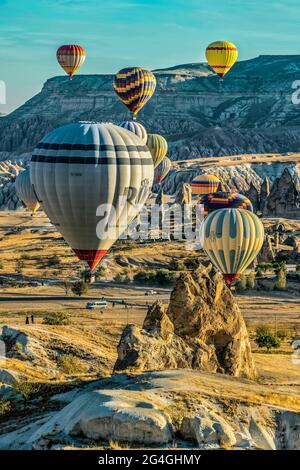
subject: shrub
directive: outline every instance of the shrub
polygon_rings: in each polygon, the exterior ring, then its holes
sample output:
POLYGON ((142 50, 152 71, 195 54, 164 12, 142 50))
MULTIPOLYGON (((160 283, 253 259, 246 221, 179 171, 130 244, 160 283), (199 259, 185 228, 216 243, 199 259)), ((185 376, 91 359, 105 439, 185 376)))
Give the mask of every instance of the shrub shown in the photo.
POLYGON ((89 289, 89 287, 87 283, 83 281, 78 281, 74 283, 71 289, 74 294, 80 296, 87 293, 89 289))
POLYGON ((0 270, 4 269, 4 264, 1 260, 0 263, 0 270))
POLYGON ((199 262, 198 258, 186 258, 188 259, 184 260, 184 263, 187 269, 195 270, 199 268, 199 262))
POLYGON ((118 283, 130 283, 131 281, 131 280, 128 274, 124 272, 122 273, 117 273, 114 278, 114 281, 118 283))
POLYGON ((178 271, 182 271, 186 269, 186 266, 184 262, 179 260, 173 259, 170 264, 169 266, 171 270, 178 271))
POLYGON ((274 289, 279 290, 286 290, 286 278, 287 274, 285 266, 285 263, 280 263, 275 269, 275 273, 277 277, 276 283, 275 284, 274 289))
POLYGON ((96 280, 100 279, 105 276, 106 270, 105 266, 100 266, 94 273, 95 278, 96 280))
POLYGON ((0 400, 0 417, 2 417, 8 414, 11 410, 12 406, 11 407, 11 402, 9 400, 1 399, 0 400))
POLYGON ((24 401, 26 402, 37 397, 40 393, 40 389, 41 389, 40 385, 30 382, 23 380, 25 381, 20 381, 15 384, 15 392, 23 397, 24 401))
POLYGON ((247 278, 246 276, 242 274, 238 280, 236 287, 237 291, 242 291, 246 290, 247 286, 247 278))
POLYGON ((134 276, 134 281, 138 283, 150 283, 154 284, 167 285, 171 284, 177 279, 177 275, 175 272, 167 270, 167 269, 156 270, 138 271, 134 276))
POLYGON ((66 313, 62 312, 47 312, 43 320, 43 323, 47 325, 68 325, 70 324, 70 320, 68 315, 66 313))
POLYGON ((81 363, 81 362, 77 357, 70 354, 64 354, 66 355, 61 355, 57 360, 57 365, 60 370, 64 373, 69 375, 73 374, 84 373, 87 371, 87 366, 81 363))
POLYGON ((247 277, 246 282, 247 280, 247 287, 250 289, 254 289, 255 287, 255 273, 250 273, 247 277))
POLYGON ((284 340, 287 336, 286 332, 282 330, 278 330, 280 331, 277 331, 277 336, 281 339, 279 340, 284 340))
POLYGON ((30 255, 26 254, 28 253, 23 253, 20 258, 20 259, 25 260, 30 260, 31 259, 30 255))
POLYGON ((174 283, 175 282, 177 278, 177 274, 171 271, 164 269, 160 270, 158 270, 156 274, 156 278, 157 282, 161 285, 165 285, 174 283))
POLYGON ((256 332, 256 334, 255 341, 259 348, 265 348, 269 351, 273 348, 277 348, 281 346, 281 341, 279 337, 271 332, 267 330, 263 332, 256 332))

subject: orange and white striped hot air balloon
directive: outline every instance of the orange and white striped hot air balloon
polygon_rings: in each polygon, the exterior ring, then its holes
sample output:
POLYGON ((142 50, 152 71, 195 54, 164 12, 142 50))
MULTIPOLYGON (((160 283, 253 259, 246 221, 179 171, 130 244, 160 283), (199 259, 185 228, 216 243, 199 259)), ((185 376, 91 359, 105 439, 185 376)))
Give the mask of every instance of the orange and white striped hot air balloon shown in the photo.
POLYGON ((213 70, 222 78, 223 78, 228 71, 229 71, 236 61, 238 57, 238 50, 236 46, 232 43, 228 41, 217 41, 210 44, 206 49, 206 58, 208 63, 213 70))
POLYGON ((73 76, 79 69, 81 67, 85 60, 86 55, 85 51, 83 47, 79 45, 62 45, 57 51, 57 58, 58 62, 62 68, 66 71, 69 76, 71 81, 73 76))

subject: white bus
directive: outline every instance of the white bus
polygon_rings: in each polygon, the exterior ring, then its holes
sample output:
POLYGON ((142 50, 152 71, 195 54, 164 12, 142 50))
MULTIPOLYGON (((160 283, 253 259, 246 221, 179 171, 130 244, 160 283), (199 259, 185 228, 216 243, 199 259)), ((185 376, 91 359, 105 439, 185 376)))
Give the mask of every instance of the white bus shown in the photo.
POLYGON ((106 300, 102 300, 98 301, 88 302, 86 305, 86 309, 104 309, 106 308, 108 304, 106 300))

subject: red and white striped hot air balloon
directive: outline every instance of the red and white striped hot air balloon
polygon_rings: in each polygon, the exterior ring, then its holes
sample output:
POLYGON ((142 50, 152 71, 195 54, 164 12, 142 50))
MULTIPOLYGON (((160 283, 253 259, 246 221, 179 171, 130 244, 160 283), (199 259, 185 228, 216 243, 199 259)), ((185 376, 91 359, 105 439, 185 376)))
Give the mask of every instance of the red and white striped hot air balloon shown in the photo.
POLYGON ((57 51, 57 58, 58 62, 62 68, 66 71, 71 80, 73 75, 77 72, 84 62, 86 55, 85 51, 83 47, 79 45, 62 45, 57 51))

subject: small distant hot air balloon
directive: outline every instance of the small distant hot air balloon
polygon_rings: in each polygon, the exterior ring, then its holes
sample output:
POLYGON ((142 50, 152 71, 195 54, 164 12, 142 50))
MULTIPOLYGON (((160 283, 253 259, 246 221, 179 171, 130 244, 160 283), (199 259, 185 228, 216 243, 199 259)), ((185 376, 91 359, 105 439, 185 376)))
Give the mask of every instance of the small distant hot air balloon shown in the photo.
POLYGON ((85 60, 86 55, 85 51, 83 47, 79 45, 62 45, 57 51, 57 58, 58 62, 62 68, 66 71, 69 76, 71 81, 73 76, 79 69, 81 67, 85 60))
POLYGON ((92 271, 116 240, 126 229, 128 225, 139 212, 149 195, 152 186, 154 169, 151 155, 148 149, 134 133, 110 123, 98 123, 80 122, 66 125, 54 130, 44 137, 33 152, 30 167, 30 175, 35 190, 49 219, 58 229, 79 258, 87 262, 92 271))
POLYGON ((205 219, 203 226, 203 248, 210 259, 217 269, 221 271, 228 285, 241 274, 257 256, 262 246, 264 239, 264 230, 263 225, 259 218, 253 213, 247 210, 241 209, 221 209, 213 212, 205 219))
POLYGON ((135 119, 137 114, 153 95, 156 87, 156 79, 153 73, 145 68, 139 67, 129 67, 121 70, 116 74, 113 86, 118 96, 126 107, 131 111, 133 120, 135 119))
POLYGON ((16 193, 19 198, 25 205, 28 209, 35 213, 39 209, 40 205, 34 192, 33 187, 31 183, 29 169, 26 169, 18 174, 15 181, 15 187, 16 193))
POLYGON ((132 132, 140 138, 145 145, 147 141, 147 132, 144 126, 141 124, 135 121, 123 121, 119 126, 128 130, 132 132))
POLYGON ((155 168, 154 173, 154 182, 158 184, 162 182, 165 179, 169 172, 172 167, 172 165, 171 160, 167 157, 165 157, 159 165, 155 168))
POLYGON ((195 195, 199 195, 217 192, 220 182, 219 178, 214 175, 204 174, 202 174, 193 179, 190 185, 192 190, 192 194, 195 195))
POLYGON ((151 153, 153 160, 154 168, 156 168, 166 156, 168 148, 168 146, 167 142, 165 138, 158 134, 148 134, 147 142, 147 146, 149 149, 151 153))
POLYGON ((206 216, 212 212, 219 209, 226 208, 238 208, 248 210, 253 212, 253 207, 251 201, 245 196, 241 194, 234 192, 224 192, 220 191, 215 193, 205 194, 200 197, 198 202, 204 206, 204 216, 206 216))
POLYGON ((217 41, 210 44, 206 49, 206 58, 208 63, 213 70, 222 78, 229 71, 236 61, 238 57, 238 50, 236 46, 232 43, 227 41, 217 41))

